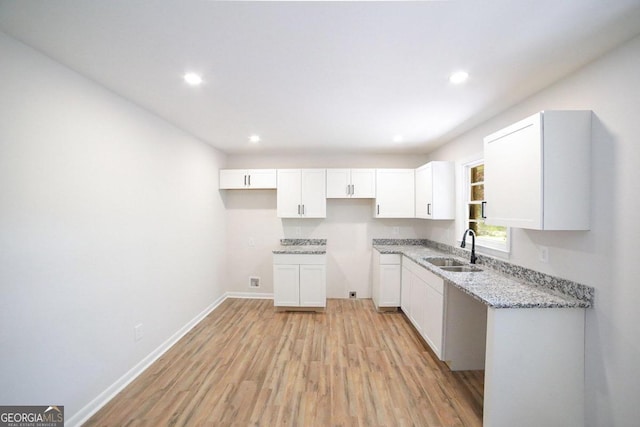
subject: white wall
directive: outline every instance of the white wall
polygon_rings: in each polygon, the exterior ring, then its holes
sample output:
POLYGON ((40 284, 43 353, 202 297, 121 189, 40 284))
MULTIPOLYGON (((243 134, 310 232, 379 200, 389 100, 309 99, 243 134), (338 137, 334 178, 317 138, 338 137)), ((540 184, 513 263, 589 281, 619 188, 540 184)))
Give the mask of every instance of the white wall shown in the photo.
POLYGON ((0 33, 0 250, 0 402, 4 404, 64 404, 67 420, 224 294, 224 206, 217 190, 218 170, 226 158, 217 151, 140 108, 0 33), (143 340, 134 343, 134 324, 143 323, 143 340))
MULTIPOLYGON (((282 238, 327 238, 327 294, 329 298, 347 298, 349 291, 356 291, 359 298, 370 298, 371 250, 371 239, 376 238, 425 238, 425 220, 411 219, 373 219, 373 199, 328 199, 327 204, 327 219, 281 219, 276 216, 276 190, 226 190, 224 195, 227 217, 228 291, 235 292, 273 293, 272 250, 282 238), (261 289, 249 289, 249 276, 260 276, 262 282, 261 289), (394 227, 398 227, 399 234, 394 235, 394 227)), ((228 156, 228 168, 281 168, 312 167, 327 168, 356 167, 368 168, 379 167, 415 167, 424 163, 425 156, 365 156, 295 155, 267 156, 257 155, 228 156)))
MULTIPOLYGON (((431 159, 457 160, 482 152, 482 137, 538 111, 548 109, 588 109, 594 111, 593 132, 592 189, 592 228, 586 232, 544 232, 513 229, 511 262, 595 287, 596 291, 595 308, 587 310, 586 353, 587 425, 592 426, 636 426, 640 417, 640 283, 640 262, 638 221, 640 205, 640 38, 636 38, 611 53, 432 153, 431 159), (540 245, 549 247, 549 264, 543 264, 538 261, 537 249, 540 245)), ((455 244, 450 237, 453 223, 445 227, 429 225, 429 237, 448 244, 455 244)))

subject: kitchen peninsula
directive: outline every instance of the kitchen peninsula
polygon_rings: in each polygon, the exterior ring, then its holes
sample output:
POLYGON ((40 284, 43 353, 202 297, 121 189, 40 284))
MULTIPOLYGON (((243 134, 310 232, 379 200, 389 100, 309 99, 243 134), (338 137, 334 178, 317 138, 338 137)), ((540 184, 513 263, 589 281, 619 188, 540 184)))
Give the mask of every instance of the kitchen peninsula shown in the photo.
POLYGON ((521 426, 560 425, 567 426, 584 426, 584 327, 585 309, 593 305, 593 288, 549 276, 483 256, 478 257, 481 265, 468 272, 453 272, 436 266, 446 259, 471 267, 461 256, 467 254, 458 249, 426 240, 373 240, 373 247, 379 254, 400 254, 402 258, 402 292, 400 296, 400 307, 441 360, 446 361, 452 370, 485 369, 484 414, 484 425, 507 426, 516 418, 521 426), (417 267, 444 281, 440 320, 432 316, 434 304, 429 299, 429 285, 417 276, 417 267), (441 333, 429 336, 429 332, 439 329, 441 333), (426 296, 423 305, 418 301, 421 295, 426 296), (426 287, 427 291, 423 293, 419 290, 426 287), (412 274, 411 281, 406 276, 412 274))

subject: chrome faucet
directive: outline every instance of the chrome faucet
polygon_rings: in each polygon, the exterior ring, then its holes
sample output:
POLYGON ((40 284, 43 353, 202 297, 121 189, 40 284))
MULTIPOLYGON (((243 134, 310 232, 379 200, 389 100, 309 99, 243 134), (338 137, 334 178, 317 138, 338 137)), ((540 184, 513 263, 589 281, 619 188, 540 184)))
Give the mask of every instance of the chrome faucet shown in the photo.
POLYGON ((465 249, 466 245, 466 238, 467 234, 470 234, 472 238, 472 244, 470 262, 471 264, 475 264, 477 259, 476 255, 475 254, 475 232, 470 228, 466 230, 465 229, 460 247, 465 249))

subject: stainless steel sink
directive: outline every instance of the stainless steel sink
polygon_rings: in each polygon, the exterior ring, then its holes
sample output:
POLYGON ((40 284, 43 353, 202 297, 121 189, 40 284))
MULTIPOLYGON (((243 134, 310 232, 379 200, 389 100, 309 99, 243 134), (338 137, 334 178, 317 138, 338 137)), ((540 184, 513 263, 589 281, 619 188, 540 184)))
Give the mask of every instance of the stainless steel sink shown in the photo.
POLYGON ((425 261, 430 263, 433 265, 440 267, 452 267, 465 266, 466 264, 452 258, 424 258, 425 261))
POLYGON ((482 271, 482 269, 468 265, 457 265, 455 266, 444 266, 440 267, 442 270, 452 272, 477 272, 482 271))

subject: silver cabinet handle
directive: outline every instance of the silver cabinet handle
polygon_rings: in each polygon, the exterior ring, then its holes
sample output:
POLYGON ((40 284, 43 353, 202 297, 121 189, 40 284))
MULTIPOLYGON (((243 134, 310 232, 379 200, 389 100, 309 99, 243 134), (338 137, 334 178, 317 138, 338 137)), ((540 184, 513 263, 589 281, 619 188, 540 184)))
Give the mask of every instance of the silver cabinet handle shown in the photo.
POLYGON ((379 216, 380 212, 380 207, 378 203, 377 208, 377 213, 379 216))
POLYGON ((247 175, 244 175, 244 186, 248 185, 247 184, 247 175))
POLYGON ((428 203, 427 206, 427 215, 431 215, 431 203, 428 203))
POLYGON ((301 206, 299 203, 297 206, 297 212, 299 216, 301 213, 301 206))
POLYGON ((302 204, 302 214, 304 217, 305 213, 305 206, 306 205, 302 204))
POLYGON ((350 192, 350 186, 348 183, 346 190, 346 194, 348 195, 352 194, 350 192))
POLYGON ((248 177, 248 186, 251 186, 251 178, 250 180, 251 176, 249 174, 248 177))

